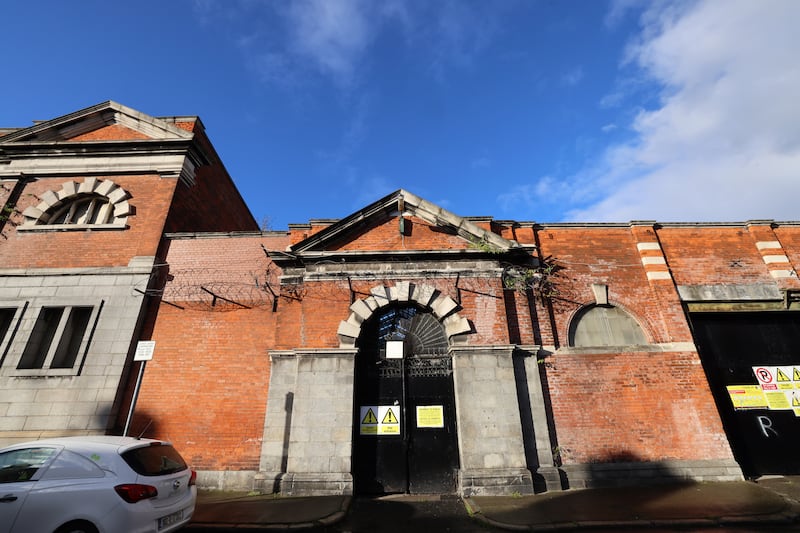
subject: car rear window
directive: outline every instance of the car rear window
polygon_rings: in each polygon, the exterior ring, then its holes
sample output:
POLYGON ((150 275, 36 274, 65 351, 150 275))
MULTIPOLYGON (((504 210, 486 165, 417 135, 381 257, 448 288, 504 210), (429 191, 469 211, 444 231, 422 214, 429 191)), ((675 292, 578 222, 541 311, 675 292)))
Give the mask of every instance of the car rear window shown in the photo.
POLYGON ((153 476, 164 475, 182 471, 188 468, 185 462, 179 453, 170 445, 160 444, 162 445, 154 445, 133 449, 123 453, 122 457, 125 461, 137 474, 147 476, 153 476))

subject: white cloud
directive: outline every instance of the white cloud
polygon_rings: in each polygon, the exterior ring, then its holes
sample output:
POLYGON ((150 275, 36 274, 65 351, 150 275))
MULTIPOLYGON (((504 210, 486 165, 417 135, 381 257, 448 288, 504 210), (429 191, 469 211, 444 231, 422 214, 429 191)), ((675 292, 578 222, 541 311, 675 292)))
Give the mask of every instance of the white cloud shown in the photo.
POLYGON ((800 107, 796 103, 800 88, 800 62, 796 61, 800 43, 800 3, 793 0, 727 0, 655 5, 643 13, 640 38, 626 51, 629 64, 641 69, 642 74, 664 88, 656 108, 639 111, 631 125, 636 139, 628 144, 609 147, 602 159, 570 179, 573 206, 594 197, 590 206, 573 210, 569 217, 580 221, 648 219, 669 220, 744 220, 754 218, 797 219, 799 214, 794 199, 800 192, 800 107))
POLYGON ((423 38, 419 47, 427 49, 432 58, 431 69, 438 80, 444 80, 446 71, 453 66, 464 68, 472 66, 474 56, 487 46, 498 30, 502 5, 497 3, 469 4, 452 0, 429 4, 434 7, 432 13, 427 10, 417 13, 415 27, 407 27, 407 30, 423 38), (434 20, 435 24, 431 28, 427 27, 426 19, 434 20))
POLYGON ((368 3, 362 0, 304 0, 293 2, 287 12, 292 50, 295 54, 312 62, 321 73, 330 75, 340 83, 347 84, 351 83, 356 67, 374 36, 374 28, 368 22, 368 3))
POLYGON ((469 68, 475 55, 487 46, 497 31, 503 10, 493 5, 469 5, 451 0, 433 3, 398 0, 296 0, 287 4, 240 0, 238 4, 224 4, 217 0, 195 0, 195 14, 202 21, 210 21, 217 17, 227 20, 232 18, 257 20, 259 28, 256 33, 239 38, 239 45, 247 55, 247 62, 263 80, 293 89, 311 72, 333 81, 340 89, 355 89, 367 78, 370 56, 380 35, 394 35, 385 29, 395 24, 404 40, 403 45, 415 52, 422 52, 428 61, 426 66, 433 77, 441 82, 450 68, 469 68))
POLYGON ((644 2, 649 0, 612 0, 610 4, 609 10, 605 18, 605 25, 609 28, 616 28, 629 11, 633 11, 641 7, 644 2))
POLYGON ((481 156, 473 159, 470 163, 470 168, 474 170, 479 169, 484 169, 489 168, 493 165, 491 159, 485 156, 481 156))
POLYGON ((352 103, 352 109, 345 127, 337 146, 331 150, 321 150, 317 155, 327 162, 335 167, 345 165, 349 163, 353 156, 361 147, 368 133, 370 111, 371 105, 369 95, 362 95, 352 103))
POLYGON ((584 73, 582 67, 578 66, 569 70, 562 75, 561 80, 562 85, 569 86, 574 86, 578 84, 584 77, 584 73))

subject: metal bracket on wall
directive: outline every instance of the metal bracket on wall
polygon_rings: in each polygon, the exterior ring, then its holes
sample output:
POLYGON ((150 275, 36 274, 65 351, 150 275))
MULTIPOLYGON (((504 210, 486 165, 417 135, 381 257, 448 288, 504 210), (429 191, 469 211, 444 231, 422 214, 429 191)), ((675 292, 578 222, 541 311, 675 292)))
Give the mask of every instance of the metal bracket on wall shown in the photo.
POLYGON ((784 292, 784 308, 787 309, 796 308, 800 307, 800 290, 794 289, 786 289, 784 292))
POLYGON ((246 309, 250 309, 250 307, 230 299, 228 299, 218 295, 202 286, 199 288, 212 296, 212 304, 211 302, 212 307, 216 306, 217 300, 221 300, 241 307, 246 309))
POLYGON ((351 306, 354 302, 355 304, 356 294, 352 286, 352 281, 349 275, 347 278, 350 294, 350 302, 351 306))

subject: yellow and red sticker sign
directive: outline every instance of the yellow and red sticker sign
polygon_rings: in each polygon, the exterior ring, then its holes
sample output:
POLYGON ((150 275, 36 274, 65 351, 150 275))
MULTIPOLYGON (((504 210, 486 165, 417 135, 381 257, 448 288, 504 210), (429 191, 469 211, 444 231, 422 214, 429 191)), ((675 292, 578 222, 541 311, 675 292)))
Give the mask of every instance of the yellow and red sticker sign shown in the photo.
POLYGON ((757 366, 751 367, 758 384, 754 385, 732 385, 727 387, 728 393, 735 409, 742 409, 765 408, 772 410, 793 410, 797 416, 800 416, 800 364, 796 365, 770 366, 757 366))

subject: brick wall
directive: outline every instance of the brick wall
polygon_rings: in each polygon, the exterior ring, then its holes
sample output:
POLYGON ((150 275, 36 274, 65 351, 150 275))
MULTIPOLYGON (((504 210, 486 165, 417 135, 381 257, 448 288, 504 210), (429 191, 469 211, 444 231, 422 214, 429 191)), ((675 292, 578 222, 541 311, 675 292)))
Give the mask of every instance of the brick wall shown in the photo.
MULTIPOLYGON (((550 302, 537 293, 504 290, 497 272, 486 277, 425 277, 407 281, 433 286, 460 303, 459 315, 471 321, 475 332, 466 336, 469 346, 540 344, 555 352, 539 365, 555 423, 555 441, 564 464, 621 461, 730 459, 730 451, 686 322, 675 284, 726 283, 731 261, 740 261, 744 282, 773 280, 750 234, 740 228, 660 228, 644 225, 554 225, 541 227, 498 225, 499 231, 529 243, 538 242, 543 257, 552 256, 559 269, 554 278, 556 293, 550 302), (593 350, 568 347, 569 326, 579 309, 594 302, 593 284, 608 285, 609 302, 628 311, 643 328, 649 346, 593 350)), ((225 283, 242 284, 270 281, 277 292, 279 272, 259 247, 282 251, 297 236, 279 235, 171 239, 167 256, 171 277, 163 298, 185 309, 162 303, 151 337, 158 342, 155 359, 148 366, 135 422, 141 427, 147 417, 157 421, 149 433, 176 441, 198 469, 257 469, 270 368, 267 353, 271 350, 337 348, 337 326, 350 315, 351 286, 357 300, 368 297, 373 286, 394 286, 402 269, 398 264, 376 275, 374 280, 305 281, 295 294, 281 296, 275 314, 266 295, 251 309, 211 309, 209 294, 187 289, 193 283, 224 292, 225 283)), ((414 221, 409 235, 400 236, 396 219, 381 223, 339 244, 341 250, 469 248, 465 240, 414 221)), ((800 239, 800 233, 791 228, 775 230, 782 243, 800 239)))
POLYGON ((568 345, 569 326, 575 315, 583 306, 595 303, 592 284, 608 285, 609 303, 625 309, 638 321, 650 342, 656 343, 692 340, 683 316, 683 312, 674 289, 670 284, 667 295, 658 294, 654 283, 648 281, 634 235, 629 227, 576 227, 572 228, 556 227, 546 227, 539 231, 538 237, 543 257, 552 256, 559 269, 554 279, 556 292, 552 300, 553 315, 556 328, 555 337, 544 337, 542 342, 547 345, 552 344, 558 347, 568 345))
MULTIPOLYGON (((287 235, 251 235, 169 239, 167 259, 169 276, 154 324, 144 329, 156 343, 154 358, 147 365, 131 431, 135 435, 152 421, 144 435, 168 439, 174 442, 194 468, 205 470, 258 470, 270 372, 268 351, 275 346, 276 314, 272 312, 272 299, 262 286, 266 280, 276 283, 276 274, 269 274, 270 262, 261 248, 262 244, 269 249, 283 249, 288 241, 287 235), (229 301, 219 300, 213 304, 213 297, 200 286, 229 301)), ((127 389, 130 394, 136 376, 133 372, 127 389)))
POLYGON ((742 284, 747 283, 773 283, 772 279, 747 228, 743 226, 731 227, 667 227, 659 229, 658 233, 661 244, 668 259, 676 284, 683 285, 718 283, 742 284))
MULTIPOLYGON (((775 236, 782 245, 784 251, 788 257, 793 271, 800 266, 800 226, 787 224, 780 225, 774 229, 775 236)), ((785 280, 788 286, 794 289, 800 288, 800 279, 795 271, 795 276, 790 280, 785 280)))
POLYGON ((202 129, 195 125, 193 129, 195 136, 194 141, 209 159, 210 163, 196 169, 195 184, 190 187, 182 182, 177 188, 174 202, 171 208, 165 231, 171 232, 246 231, 258 231, 259 227, 228 173, 202 129))
POLYGON ((404 233, 400 234, 398 218, 393 218, 371 228, 366 232, 350 235, 351 239, 336 246, 330 246, 330 250, 440 250, 463 249, 467 243, 464 239, 443 228, 436 227, 416 217, 406 217, 404 223, 404 233))
MULTIPOLYGON (((97 177, 101 180, 108 178, 130 194, 128 201, 135 209, 135 213, 128 217, 128 229, 120 230, 23 232, 7 225, 5 232, 6 238, 0 247, 0 263, 5 268, 41 268, 56 267, 61 268, 109 266, 126 266, 132 257, 155 255, 177 180, 161 178, 155 175, 97 177)), ((40 201, 38 197, 47 191, 59 191, 66 181, 82 182, 83 178, 77 177, 70 180, 62 178, 45 178, 34 180, 26 185, 18 203, 18 210, 23 211, 29 206, 36 206, 40 201)))
POLYGON ((571 353, 557 354, 548 360, 546 371, 561 458, 565 464, 624 461, 656 461, 668 459, 688 460, 731 458, 727 442, 697 354, 692 352, 629 352, 613 353, 571 353))
POLYGON ((205 470, 252 470, 258 468, 269 379, 269 358, 267 352, 273 343, 274 319, 271 309, 262 307, 247 310, 215 312, 162 306, 152 338, 156 343, 154 358, 147 365, 131 433, 140 432, 151 419, 153 423, 144 435, 168 439, 174 442, 194 468, 205 470))
POLYGON ((145 134, 117 124, 113 124, 76 136, 69 138, 70 141, 96 141, 119 140, 133 140, 137 139, 142 140, 151 138, 145 134))
MULTIPOLYGON (((555 279, 557 292, 549 310, 545 304, 537 308, 544 343, 560 348, 541 365, 552 404, 559 453, 564 464, 622 461, 657 461, 667 459, 730 459, 730 452, 697 352, 676 351, 673 343, 691 343, 691 336, 673 281, 666 276, 648 276, 648 265, 659 263, 642 257, 659 257, 658 240, 652 227, 578 227, 544 227, 537 234, 543 256, 553 256, 561 269, 555 279), (613 350, 567 349, 569 326, 579 308, 595 302, 591 284, 607 284, 610 303, 626 310, 640 323, 650 344, 663 346, 639 352, 634 349, 613 350), (555 336, 548 330, 547 315, 555 325, 555 336)), ((712 242, 719 237, 713 229, 705 238, 700 231, 696 244, 678 234, 658 232, 670 266, 685 265, 687 255, 701 257, 704 263, 686 274, 696 283, 721 277, 716 268, 729 251, 723 251, 722 258, 709 259, 712 242)), ((735 240, 733 246, 748 249, 729 231, 723 234, 735 240)))

